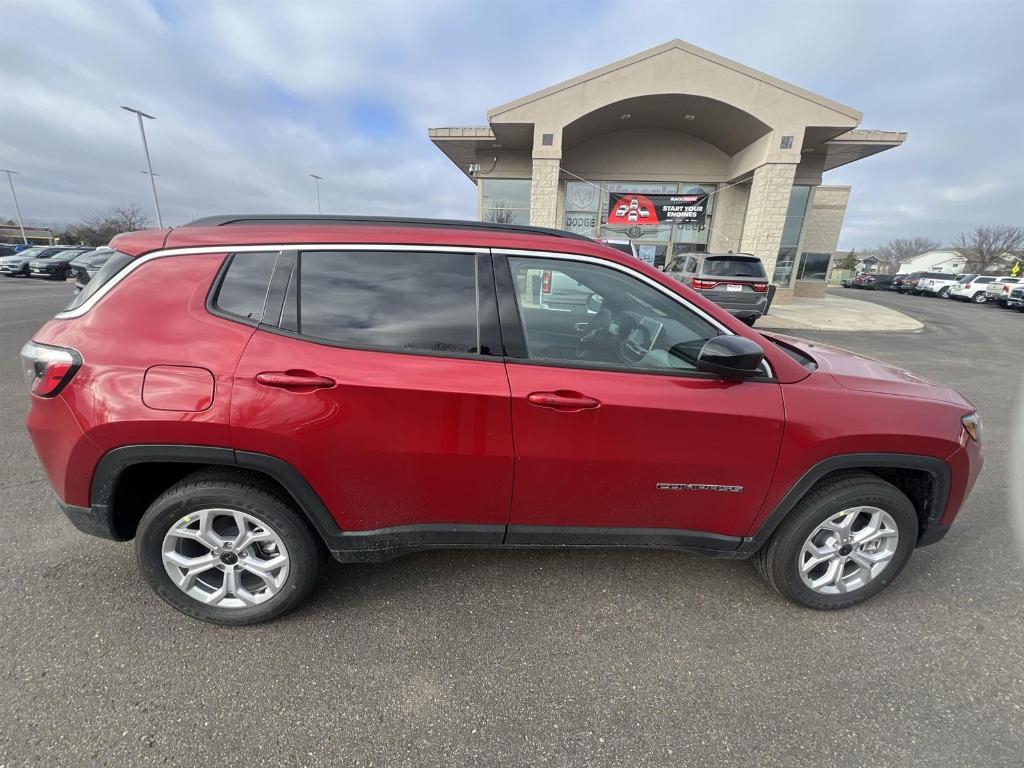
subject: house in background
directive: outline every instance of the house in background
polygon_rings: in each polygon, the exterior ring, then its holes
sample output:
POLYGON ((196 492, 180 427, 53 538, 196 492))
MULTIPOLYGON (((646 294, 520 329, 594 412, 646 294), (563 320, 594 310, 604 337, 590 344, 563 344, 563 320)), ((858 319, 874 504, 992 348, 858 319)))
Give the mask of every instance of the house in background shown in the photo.
MULTIPOLYGON (((857 273, 865 272, 874 273, 879 271, 881 264, 880 260, 875 255, 868 255, 858 261, 854 268, 854 272, 857 273)), ((837 258, 841 255, 846 255, 841 252, 837 252, 837 258)))
POLYGON ((963 272, 968 260, 956 250, 948 249, 931 251, 905 259, 900 266, 897 273, 904 274, 915 272, 940 272, 954 274, 959 274, 963 272))

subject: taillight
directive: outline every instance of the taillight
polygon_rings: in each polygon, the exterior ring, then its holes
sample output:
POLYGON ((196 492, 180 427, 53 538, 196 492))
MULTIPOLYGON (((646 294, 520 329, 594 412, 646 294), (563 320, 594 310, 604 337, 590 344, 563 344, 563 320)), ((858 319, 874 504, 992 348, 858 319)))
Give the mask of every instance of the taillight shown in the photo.
POLYGON ((21 355, 25 379, 31 393, 40 397, 48 398, 56 396, 70 381, 82 366, 82 358, 75 349, 40 344, 31 341, 22 346, 21 355))
POLYGON ((548 270, 544 270, 542 274, 542 293, 546 294, 550 294, 552 290, 552 272, 548 270))
POLYGON ((691 280, 692 287, 699 289, 714 289, 719 283, 719 281, 701 279, 693 277, 691 280))
POLYGON ((768 288, 768 283, 753 283, 752 287, 754 291, 759 293, 763 293, 767 292, 768 288))

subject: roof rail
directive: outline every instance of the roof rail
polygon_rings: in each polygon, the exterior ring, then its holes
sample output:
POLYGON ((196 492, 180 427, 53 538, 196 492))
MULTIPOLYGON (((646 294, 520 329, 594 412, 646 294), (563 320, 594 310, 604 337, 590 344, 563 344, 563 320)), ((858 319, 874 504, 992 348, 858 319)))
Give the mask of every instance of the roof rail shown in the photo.
POLYGON ((580 234, 552 228, 512 224, 507 224, 465 220, 400 217, 389 217, 333 215, 273 214, 258 214, 254 215, 225 215, 204 217, 187 223, 183 227, 208 227, 253 224, 315 224, 409 226, 422 227, 446 227, 462 229, 475 229, 500 232, 539 234, 592 242, 592 239, 580 234))

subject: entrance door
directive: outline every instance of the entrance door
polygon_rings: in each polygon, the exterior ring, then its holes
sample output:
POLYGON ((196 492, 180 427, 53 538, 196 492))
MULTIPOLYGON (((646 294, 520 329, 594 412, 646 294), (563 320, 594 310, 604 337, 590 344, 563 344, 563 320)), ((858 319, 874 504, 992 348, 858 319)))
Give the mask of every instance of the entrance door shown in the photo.
POLYGON ((505 292, 514 292, 522 324, 526 358, 508 362, 516 456, 515 485, 507 542, 615 543, 618 539, 640 543, 671 529, 676 543, 729 549, 747 530, 772 478, 782 438, 783 410, 780 387, 766 376, 738 384, 695 371, 697 355, 706 340, 725 331, 707 317, 626 270, 563 258, 508 256, 509 279, 498 279, 505 292), (552 272, 552 281, 577 285, 590 299, 577 310, 553 309, 532 302, 529 294, 517 289, 534 272, 552 272))

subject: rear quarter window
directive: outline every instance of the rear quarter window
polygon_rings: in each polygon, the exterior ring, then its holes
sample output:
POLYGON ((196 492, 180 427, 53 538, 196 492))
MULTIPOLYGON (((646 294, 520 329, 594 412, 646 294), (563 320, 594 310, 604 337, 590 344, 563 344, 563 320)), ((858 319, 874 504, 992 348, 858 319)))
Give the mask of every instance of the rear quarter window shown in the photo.
POLYGON ((213 300, 214 308, 229 315, 253 322, 260 322, 262 319, 270 284, 279 253, 275 252, 236 253, 232 255, 220 282, 213 300))
POLYGON ((80 293, 76 295, 65 309, 65 311, 72 310, 82 305, 91 297, 100 290, 103 285, 107 283, 133 261, 133 257, 119 252, 112 252, 108 260, 83 289, 80 293))

